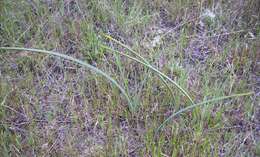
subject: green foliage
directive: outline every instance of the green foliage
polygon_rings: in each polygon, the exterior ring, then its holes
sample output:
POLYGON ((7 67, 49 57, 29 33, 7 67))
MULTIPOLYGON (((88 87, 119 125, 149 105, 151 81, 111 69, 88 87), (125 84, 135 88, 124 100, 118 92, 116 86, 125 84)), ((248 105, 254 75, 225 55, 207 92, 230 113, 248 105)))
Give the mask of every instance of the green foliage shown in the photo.
POLYGON ((259 93, 258 68, 260 30, 259 23, 259 6, 257 0, 239 1, 225 1, 177 0, 173 1, 157 0, 68 0, 64 1, 2 0, 0 4, 0 47, 6 47, 0 50, 0 156, 191 156, 259 156, 259 135, 256 124, 259 120, 258 97, 255 93, 259 93), (91 70, 99 75, 90 74, 88 70, 91 70))

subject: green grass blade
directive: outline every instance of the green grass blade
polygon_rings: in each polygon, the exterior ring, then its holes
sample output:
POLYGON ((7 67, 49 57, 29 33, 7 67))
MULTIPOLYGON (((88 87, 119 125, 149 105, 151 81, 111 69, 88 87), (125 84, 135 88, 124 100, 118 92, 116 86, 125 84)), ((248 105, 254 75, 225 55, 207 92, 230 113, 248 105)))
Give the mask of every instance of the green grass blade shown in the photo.
POLYGON ((126 45, 121 42, 106 34, 100 34, 103 36, 110 40, 111 40, 118 44, 127 49, 135 55, 137 56, 143 61, 148 64, 150 63, 143 57, 136 52, 132 49, 126 45))
POLYGON ((174 113, 170 116, 157 128, 156 133, 158 133, 171 119, 180 114, 187 111, 191 110, 196 107, 206 105, 206 104, 215 102, 231 98, 245 96, 252 95, 253 93, 254 92, 249 92, 247 93, 243 93, 237 94, 226 96, 219 97, 208 100, 192 105, 189 106, 178 111, 174 113))
POLYGON ((155 68, 149 64, 145 63, 146 62, 140 61, 140 60, 128 55, 113 49, 104 45, 100 45, 101 47, 117 53, 128 58, 133 60, 149 68, 157 74, 162 77, 166 79, 177 87, 189 100, 193 105, 194 103, 192 99, 189 95, 183 88, 170 78, 166 75, 155 68))
POLYGON ((5 50, 10 50, 25 51, 29 51, 35 53, 41 53, 51 55, 65 59, 71 61, 87 68, 93 71, 98 74, 102 75, 104 77, 108 80, 120 90, 127 100, 129 105, 130 110, 132 111, 134 106, 133 105, 126 91, 112 78, 109 75, 95 67, 85 62, 67 55, 66 55, 59 53, 51 51, 36 49, 29 48, 15 47, 0 47, 0 49, 5 50))
POLYGON ((0 106, 3 106, 5 104, 7 97, 9 94, 10 93, 6 94, 1 103, 0 102, 0 106))
MULTIPOLYGON (((138 57, 145 63, 152 66, 147 60, 132 49, 126 45, 110 36, 106 34, 100 34, 103 36, 108 39, 113 41, 118 44, 127 49, 132 53, 138 57)), ((166 80, 160 75, 159 76, 160 78, 165 85, 168 89, 170 92, 173 98, 174 97, 175 97, 174 93, 172 89, 168 84, 166 80)))

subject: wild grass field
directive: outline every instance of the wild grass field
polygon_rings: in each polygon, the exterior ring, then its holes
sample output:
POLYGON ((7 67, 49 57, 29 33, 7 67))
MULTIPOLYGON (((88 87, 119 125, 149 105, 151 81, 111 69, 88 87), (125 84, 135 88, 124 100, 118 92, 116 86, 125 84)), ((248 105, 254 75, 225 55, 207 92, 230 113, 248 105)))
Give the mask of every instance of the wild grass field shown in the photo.
POLYGON ((259 0, 109 0, 0 0, 0 153, 0 157, 58 156, 62 157, 87 156, 108 156, 115 157, 122 156, 185 157, 192 156, 197 157, 202 156, 221 157, 260 156, 260 4, 259 0))

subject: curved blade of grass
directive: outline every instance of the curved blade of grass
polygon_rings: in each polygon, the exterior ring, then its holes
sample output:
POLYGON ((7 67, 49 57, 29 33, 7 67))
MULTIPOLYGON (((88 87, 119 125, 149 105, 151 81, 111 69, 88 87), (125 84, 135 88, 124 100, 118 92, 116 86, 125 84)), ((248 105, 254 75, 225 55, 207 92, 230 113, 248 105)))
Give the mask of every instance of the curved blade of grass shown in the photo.
POLYGON ((194 103, 192 99, 189 95, 183 88, 170 78, 166 75, 155 68, 149 64, 146 63, 129 55, 128 55, 116 50, 114 50, 111 48, 104 45, 100 45, 101 47, 117 53, 128 58, 133 60, 149 68, 157 74, 162 77, 166 79, 176 86, 189 100, 193 105, 194 103))
POLYGON ((243 93, 237 94, 226 96, 219 97, 208 100, 192 105, 189 106, 178 111, 174 113, 170 116, 157 128, 156 133, 158 133, 172 118, 184 112, 191 110, 196 107, 204 105, 210 103, 223 100, 235 97, 238 97, 252 95, 253 93, 254 92, 250 92, 246 93, 243 93))
POLYGON ((188 98, 193 105, 194 103, 192 99, 186 91, 179 85, 174 81, 164 74, 152 66, 148 61, 132 49, 126 45, 110 36, 105 34, 100 34, 103 36, 110 40, 111 40, 118 44, 127 49, 142 60, 145 63, 150 66, 149 68, 153 67, 153 70, 159 74, 160 79, 161 79, 166 86, 170 91, 173 97, 174 97, 174 96, 173 92, 171 88, 167 83, 165 79, 169 80, 172 83, 187 97, 188 97, 188 98), (159 73, 157 72, 160 72, 161 73, 159 73), (156 71, 154 70, 156 69, 156 71))
POLYGON ((127 100, 129 105, 130 110, 132 111, 134 106, 133 105, 126 91, 112 78, 109 75, 95 67, 89 64, 78 59, 74 58, 70 56, 55 52, 51 51, 36 49, 29 48, 15 47, 0 47, 0 49, 5 50, 12 50, 25 51, 29 51, 35 53, 41 53, 51 55, 65 59, 71 61, 87 68, 101 75, 111 82, 114 85, 120 90, 127 100))
MULTIPOLYGON (((117 40, 110 36, 106 34, 100 34, 103 36, 108 39, 113 41, 118 44, 127 49, 132 53, 138 57, 145 63, 152 66, 147 60, 132 49, 126 45, 117 40)), ((175 97, 174 93, 172 89, 168 84, 166 80, 160 75, 159 76, 160 78, 166 86, 170 92, 173 98, 174 97, 175 97)))

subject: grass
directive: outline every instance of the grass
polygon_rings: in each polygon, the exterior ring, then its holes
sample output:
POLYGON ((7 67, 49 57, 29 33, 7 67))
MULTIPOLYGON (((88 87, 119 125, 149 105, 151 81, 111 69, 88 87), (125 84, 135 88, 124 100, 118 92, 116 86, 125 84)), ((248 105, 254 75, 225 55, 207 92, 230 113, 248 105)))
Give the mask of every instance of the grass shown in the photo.
POLYGON ((133 105, 127 93, 126 92, 115 80, 105 73, 97 68, 87 63, 72 57, 59 53, 51 51, 42 50, 36 49, 23 48, 15 47, 0 47, 0 49, 5 50, 10 50, 27 51, 39 53, 43 53, 44 54, 56 56, 61 58, 64 59, 68 60, 86 67, 99 74, 103 76, 120 90, 125 97, 129 104, 129 109, 132 110, 133 110, 133 105))
POLYGON ((113 0, 87 1, 74 0, 64 1, 23 1, 3 0, 0 4, 0 90, 0 156, 258 156, 260 143, 259 124, 259 51, 260 45, 259 6, 256 0, 227 2, 191 0, 179 1, 146 0, 136 1, 113 0))
POLYGON ((244 96, 251 95, 254 93, 250 92, 249 93, 235 94, 233 95, 220 97, 209 100, 206 100, 206 101, 191 105, 185 108, 180 110, 175 113, 174 113, 170 116, 160 125, 156 131, 157 132, 161 130, 166 124, 169 121, 176 116, 184 112, 188 112, 187 111, 199 106, 205 105, 209 103, 216 102, 214 101, 219 101, 230 98, 244 96))

